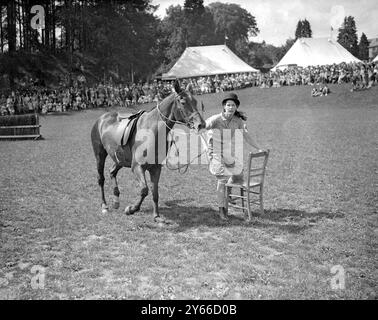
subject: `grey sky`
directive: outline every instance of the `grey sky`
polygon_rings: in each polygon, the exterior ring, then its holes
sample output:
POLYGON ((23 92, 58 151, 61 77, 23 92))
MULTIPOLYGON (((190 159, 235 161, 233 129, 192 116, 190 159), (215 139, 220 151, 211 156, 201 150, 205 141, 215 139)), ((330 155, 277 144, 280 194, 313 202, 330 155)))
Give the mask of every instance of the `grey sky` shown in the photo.
MULTIPOLYGON (((313 37, 329 37, 331 33, 330 29, 332 24, 335 30, 331 36, 337 37, 337 29, 345 16, 352 15, 355 19, 359 38, 363 32, 367 35, 368 39, 378 37, 378 0, 361 0, 357 1, 353 0, 309 0, 221 0, 204 0, 204 4, 207 5, 213 2, 234 3, 238 4, 255 16, 260 32, 258 36, 251 39, 253 41, 260 42, 264 40, 268 43, 273 44, 277 46, 283 44, 289 37, 293 38, 298 20, 306 18, 310 22, 313 33, 313 37)), ((153 0, 151 4, 160 5, 157 15, 162 18, 165 14, 167 8, 171 5, 184 4, 184 0, 153 0)))

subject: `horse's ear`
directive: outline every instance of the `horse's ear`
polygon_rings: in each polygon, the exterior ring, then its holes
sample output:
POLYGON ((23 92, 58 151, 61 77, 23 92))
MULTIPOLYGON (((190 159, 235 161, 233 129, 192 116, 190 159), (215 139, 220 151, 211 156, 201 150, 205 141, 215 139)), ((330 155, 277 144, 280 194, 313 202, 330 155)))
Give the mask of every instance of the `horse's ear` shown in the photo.
POLYGON ((180 83, 179 82, 177 78, 174 83, 174 88, 175 92, 179 94, 181 91, 180 83))

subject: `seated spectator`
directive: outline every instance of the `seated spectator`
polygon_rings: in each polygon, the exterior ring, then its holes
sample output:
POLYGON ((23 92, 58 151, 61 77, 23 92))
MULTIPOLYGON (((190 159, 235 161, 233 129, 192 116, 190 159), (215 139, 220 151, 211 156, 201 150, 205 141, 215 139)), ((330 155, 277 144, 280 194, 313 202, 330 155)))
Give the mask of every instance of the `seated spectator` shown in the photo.
POLYGON ((321 96, 326 96, 330 93, 330 89, 326 86, 328 85, 324 85, 319 91, 321 92, 321 96))
POLYGON ((321 95, 321 94, 318 90, 317 88, 313 88, 311 92, 312 97, 315 97, 321 95))
POLYGON ((48 107, 49 107, 48 104, 48 97, 45 95, 43 95, 42 98, 42 104, 41 113, 43 114, 47 114, 49 110, 48 107))
POLYGON ((32 96, 31 100, 32 100, 33 111, 36 112, 40 112, 39 105, 39 97, 37 93, 35 92, 32 96))
POLYGON ((7 103, 6 99, 4 95, 2 95, 0 99, 0 115, 6 115, 10 114, 8 112, 7 106, 6 102, 7 103))
POLYGON ((15 113, 15 105, 14 107, 15 102, 13 98, 13 96, 9 96, 7 99, 6 104, 7 109, 10 115, 14 115, 15 113))

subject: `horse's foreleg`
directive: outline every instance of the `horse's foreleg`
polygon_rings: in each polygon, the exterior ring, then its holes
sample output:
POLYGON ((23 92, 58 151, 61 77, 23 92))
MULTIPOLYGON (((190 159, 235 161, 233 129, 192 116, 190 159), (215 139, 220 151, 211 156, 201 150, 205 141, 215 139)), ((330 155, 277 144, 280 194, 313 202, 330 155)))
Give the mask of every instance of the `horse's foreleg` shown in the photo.
POLYGON ((98 128, 98 124, 96 121, 96 123, 93 127, 91 133, 91 137, 92 145, 94 153, 96 159, 98 176, 98 183, 101 189, 101 195, 102 201, 101 205, 102 209, 102 213, 107 213, 108 211, 108 207, 106 203, 104 189, 104 181, 105 183, 104 171, 105 161, 108 154, 101 141, 101 140, 98 128))
POLYGON ((145 169, 144 169, 139 165, 135 165, 132 169, 132 170, 136 177, 138 181, 140 188, 140 198, 138 202, 135 205, 126 207, 125 212, 128 215, 134 214, 135 212, 139 211, 142 203, 144 199, 148 194, 148 187, 146 182, 145 173, 145 169))
POLYGON ((118 209, 120 205, 119 196, 120 194, 117 181, 117 174, 121 167, 114 163, 110 171, 110 178, 113 184, 113 192, 114 198, 113 207, 114 209, 118 209))
POLYGON ((104 184, 105 180, 104 173, 105 160, 107 156, 105 149, 101 149, 96 157, 97 163, 98 179, 98 183, 101 189, 101 194, 102 202, 101 206, 103 215, 104 214, 108 213, 108 206, 106 202, 104 188, 104 184))
POLYGON ((160 177, 161 169, 161 165, 157 165, 159 166, 152 167, 149 171, 153 188, 152 192, 153 196, 153 215, 155 219, 159 217, 159 213, 158 202, 159 200, 158 185, 160 177))

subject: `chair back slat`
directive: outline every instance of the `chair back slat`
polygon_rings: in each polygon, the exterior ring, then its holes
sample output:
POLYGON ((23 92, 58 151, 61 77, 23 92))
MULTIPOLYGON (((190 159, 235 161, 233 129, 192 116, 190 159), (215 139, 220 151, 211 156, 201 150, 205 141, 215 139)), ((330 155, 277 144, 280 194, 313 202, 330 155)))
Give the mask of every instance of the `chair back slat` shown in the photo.
POLYGON ((263 176, 263 173, 259 173, 261 174, 254 174, 250 175, 250 178, 261 177, 263 176))
POLYGON ((255 153, 250 152, 249 154, 248 163, 248 178, 247 185, 248 185, 252 182, 257 182, 263 184, 265 175, 266 167, 268 159, 269 154, 269 150, 261 152, 255 153))
POLYGON ((253 169, 253 167, 250 171, 251 174, 262 174, 264 170, 262 169, 264 168, 257 168, 253 169))

